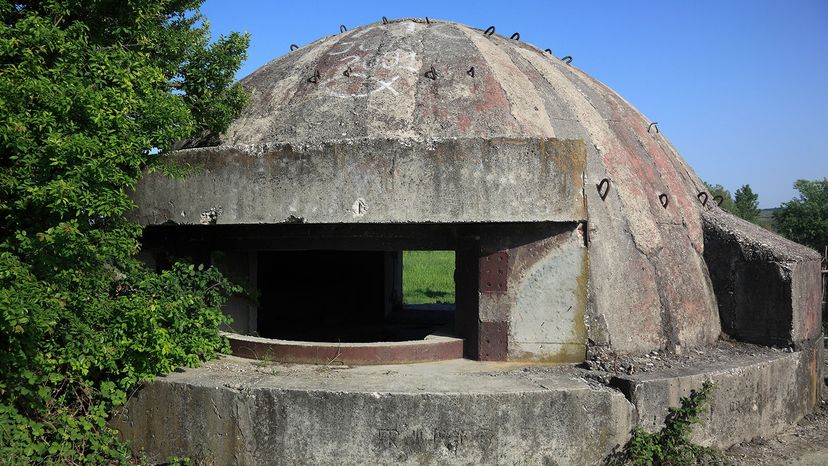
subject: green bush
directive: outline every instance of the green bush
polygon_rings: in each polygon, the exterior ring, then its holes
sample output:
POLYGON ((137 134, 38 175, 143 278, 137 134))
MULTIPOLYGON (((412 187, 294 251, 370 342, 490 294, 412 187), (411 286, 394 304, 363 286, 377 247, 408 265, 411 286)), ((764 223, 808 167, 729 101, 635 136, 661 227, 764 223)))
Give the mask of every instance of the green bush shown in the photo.
POLYGON ((0 193, 0 462, 11 464, 106 464, 131 462, 127 448, 105 424, 114 408, 125 403, 129 393, 143 382, 181 366, 192 366, 228 349, 217 328, 225 321, 219 305, 238 289, 214 270, 180 263, 160 274, 147 270, 135 257, 141 228, 125 220, 125 213, 134 207, 127 194, 135 185, 142 170, 160 165, 175 140, 222 131, 244 105, 246 95, 232 80, 245 54, 248 38, 237 33, 209 44, 209 32, 197 9, 201 1, 185 0, 84 1, 80 0, 0 1, 0 193))

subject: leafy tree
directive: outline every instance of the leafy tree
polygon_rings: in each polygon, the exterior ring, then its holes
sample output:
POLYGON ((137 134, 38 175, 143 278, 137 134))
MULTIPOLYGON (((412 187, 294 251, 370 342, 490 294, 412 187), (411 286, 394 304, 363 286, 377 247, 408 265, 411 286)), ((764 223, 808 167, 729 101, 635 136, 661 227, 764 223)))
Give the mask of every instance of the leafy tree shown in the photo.
POLYGON ((800 179, 795 182, 794 186, 799 193, 799 197, 783 204, 773 214, 778 231, 787 238, 823 252, 828 243, 828 178, 812 181, 800 179))
POLYGON ((123 215, 134 206, 128 196, 143 170, 158 165, 175 140, 222 131, 244 106, 246 96, 233 77, 246 53, 248 36, 233 34, 210 44, 208 25, 199 13, 200 0, 0 0, 0 231, 0 457, 10 464, 44 463, 77 464, 126 462, 129 454, 105 424, 111 410, 125 402, 127 392, 142 381, 181 365, 192 365, 228 348, 217 329, 226 319, 218 307, 235 290, 217 271, 179 263, 161 275, 145 269, 136 258, 140 228, 128 222, 123 215))
POLYGON ((734 208, 733 213, 738 216, 744 219, 754 223, 758 222, 760 212, 758 206, 758 195, 753 192, 750 186, 747 184, 736 190, 734 201, 734 208))
POLYGON ((735 206, 733 198, 730 192, 721 185, 718 184, 714 185, 704 182, 706 188, 710 195, 710 202, 713 202, 713 199, 720 195, 723 199, 720 205, 722 209, 729 212, 733 212, 735 210, 735 206))

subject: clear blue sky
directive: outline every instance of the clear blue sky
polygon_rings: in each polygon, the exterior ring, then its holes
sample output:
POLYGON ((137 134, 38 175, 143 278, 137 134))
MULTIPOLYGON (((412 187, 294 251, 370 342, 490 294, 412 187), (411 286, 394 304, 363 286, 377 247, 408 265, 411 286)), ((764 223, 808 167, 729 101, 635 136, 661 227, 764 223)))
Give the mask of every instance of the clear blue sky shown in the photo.
POLYGON ((233 31, 249 32, 252 36, 249 57, 238 76, 244 76, 270 60, 286 53, 291 42, 301 45, 338 31, 340 23, 352 28, 381 18, 426 17, 456 21, 480 28, 496 25, 499 34, 520 32, 522 40, 553 51, 557 56, 572 55, 576 66, 610 86, 652 120, 659 122, 659 127, 704 180, 734 190, 747 183, 759 194, 760 207, 774 207, 796 196, 792 183, 799 178, 814 179, 828 177, 828 150, 825 139, 828 135, 828 0, 802 1, 578 1, 421 1, 393 2, 365 1, 291 1, 207 0, 202 9, 216 35, 233 31))

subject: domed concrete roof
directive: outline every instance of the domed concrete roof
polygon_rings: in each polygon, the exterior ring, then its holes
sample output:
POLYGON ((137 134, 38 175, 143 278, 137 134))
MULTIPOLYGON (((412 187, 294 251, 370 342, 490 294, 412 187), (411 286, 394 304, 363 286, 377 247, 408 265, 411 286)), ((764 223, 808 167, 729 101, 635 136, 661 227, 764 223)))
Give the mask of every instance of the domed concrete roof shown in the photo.
POLYGON ((702 211, 716 207, 706 200, 703 183, 652 122, 606 86, 548 52, 528 44, 460 24, 433 20, 406 19, 367 25, 318 40, 272 61, 241 81, 253 93, 247 109, 218 139, 218 146, 178 151, 181 158, 203 162, 209 172, 186 186, 148 176, 135 194, 143 224, 170 222, 198 223, 198 212, 219 211, 218 223, 276 223, 297 217, 309 223, 380 222, 586 221, 589 245, 589 282, 587 323, 591 342, 624 351, 709 344, 719 336, 719 317, 703 253, 702 211), (578 160, 576 148, 558 146, 556 141, 583 140, 582 157, 578 160), (453 144, 451 150, 432 150, 435 141, 453 144))

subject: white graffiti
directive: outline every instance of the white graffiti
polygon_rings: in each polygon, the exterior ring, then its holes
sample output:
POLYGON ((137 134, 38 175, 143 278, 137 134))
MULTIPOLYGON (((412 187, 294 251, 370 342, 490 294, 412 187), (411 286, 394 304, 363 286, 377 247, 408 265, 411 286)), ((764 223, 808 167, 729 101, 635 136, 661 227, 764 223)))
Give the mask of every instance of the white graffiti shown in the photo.
POLYGON ((346 41, 339 44, 337 49, 328 53, 333 56, 346 55, 338 59, 339 66, 348 73, 339 72, 319 84, 326 89, 329 95, 341 98, 357 98, 366 97, 374 93, 387 92, 395 96, 399 96, 399 90, 393 86, 399 80, 403 74, 418 74, 420 65, 417 60, 417 55, 415 51, 395 50, 383 53, 375 62, 373 56, 354 53, 358 50, 365 51, 369 48, 362 44, 354 48, 355 42, 346 41), (362 90, 356 92, 352 90, 357 84, 362 90))
POLYGON ((399 93, 392 87, 391 86, 398 78, 399 80, 399 76, 395 76, 390 80, 392 81, 388 82, 382 80, 378 80, 378 84, 379 83, 381 87, 376 89, 375 92, 378 92, 387 89, 395 95, 399 95, 399 93))

